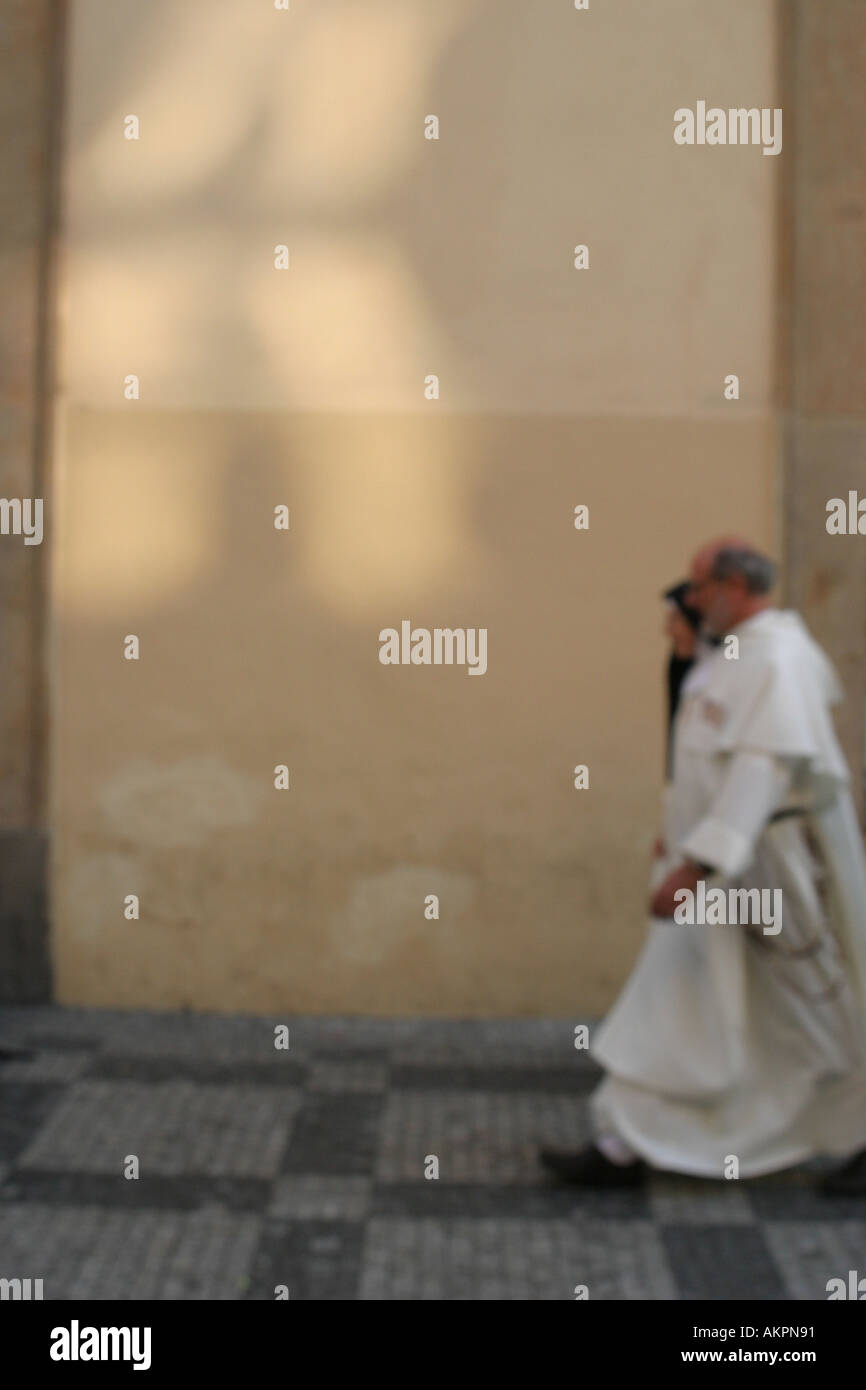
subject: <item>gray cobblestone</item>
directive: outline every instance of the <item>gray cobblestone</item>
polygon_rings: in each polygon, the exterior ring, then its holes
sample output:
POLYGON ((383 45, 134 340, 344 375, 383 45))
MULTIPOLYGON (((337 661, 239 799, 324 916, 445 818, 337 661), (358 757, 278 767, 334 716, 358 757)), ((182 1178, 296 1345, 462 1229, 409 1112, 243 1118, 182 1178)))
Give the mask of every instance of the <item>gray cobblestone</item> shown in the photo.
POLYGON ((311 1066, 308 1084, 310 1089, 316 1091, 347 1093, 356 1092, 376 1092, 384 1090, 387 1084, 388 1070, 385 1065, 367 1061, 352 1062, 332 1061, 318 1061, 311 1066))
POLYGON ((294 1115, 300 1105, 300 1092, 248 1087, 197 1086, 187 1083, 144 1084, 131 1082, 82 1081, 74 1083, 21 1156, 20 1167, 117 1174, 122 1182, 124 1158, 133 1154, 138 1157, 142 1174, 149 1170, 162 1175, 190 1173, 267 1177, 276 1173, 294 1115))
POLYGON ((858 1279, 866 1276, 866 1244, 863 1221, 844 1221, 839 1223, 821 1222, 775 1222, 765 1227, 765 1239, 777 1265, 784 1271, 786 1283, 792 1297, 798 1300, 827 1300, 827 1281, 840 1277, 848 1285, 849 1271, 856 1271, 858 1279))
POLYGON ((650 1186, 651 1211, 655 1219, 662 1223, 685 1225, 692 1224, 719 1223, 724 1225, 753 1223, 755 1217, 747 1192, 734 1180, 719 1182, 706 1182, 664 1174, 652 1174, 650 1186))
POLYGON ((203 1211, 187 1215, 45 1208, 23 1205, 16 1208, 0 1208, 0 1239, 4 1268, 23 1277, 41 1277, 44 1281, 44 1299, 86 1300, 193 1299, 222 1300, 241 1298, 244 1280, 248 1275, 259 1232, 258 1218, 230 1216, 218 1211, 203 1211))
POLYGON ((363 1177, 343 1176, 292 1175, 278 1179, 274 1186, 269 1214, 279 1218, 297 1220, 330 1220, 361 1221, 366 1217, 370 1203, 371 1181, 363 1177))
POLYGON ((446 1221, 377 1219, 370 1221, 364 1252, 360 1297, 366 1300, 526 1300, 575 1299, 575 1286, 585 1285, 590 1299, 624 1299, 647 1300, 676 1297, 675 1285, 655 1230, 646 1222, 620 1223, 614 1232, 605 1224, 588 1219, 550 1222, 467 1220, 446 1221))
POLYGON ((0 1083, 10 1081, 43 1082, 69 1082, 79 1077, 88 1065, 88 1054, 84 1051, 45 1050, 38 1052, 31 1058, 6 1062, 0 1065, 0 1083))
POLYGON ((46 1298, 272 1299, 275 1283, 289 1283, 292 1299, 570 1299, 586 1283, 590 1300, 679 1298, 824 1299, 828 1280, 865 1267, 866 1213, 859 1198, 823 1198, 810 1167, 748 1183, 708 1183, 654 1173, 646 1191, 585 1192, 549 1182, 537 1164, 540 1145, 577 1149, 589 1138, 587 1100, 598 1074, 590 1057, 573 1049, 574 1020, 473 1021, 171 1015, 41 1007, 0 1009, 0 1045, 31 1054, 0 1062, 0 1277, 42 1278, 46 1298), (292 1047, 278 1053, 272 1044, 275 1023, 288 1024, 292 1047), (123 1157, 134 1152, 141 1162, 141 1181, 123 1179, 123 1157), (439 1181, 423 1177, 428 1153, 439 1157, 439 1181))
POLYGON ((381 1181, 424 1180, 424 1158, 431 1154, 439 1159, 439 1178, 448 1182, 535 1183, 541 1181, 537 1152, 540 1143, 561 1147, 580 1147, 590 1137, 585 1110, 572 1098, 555 1094, 406 1091, 390 1094, 384 1112, 377 1176, 381 1181))

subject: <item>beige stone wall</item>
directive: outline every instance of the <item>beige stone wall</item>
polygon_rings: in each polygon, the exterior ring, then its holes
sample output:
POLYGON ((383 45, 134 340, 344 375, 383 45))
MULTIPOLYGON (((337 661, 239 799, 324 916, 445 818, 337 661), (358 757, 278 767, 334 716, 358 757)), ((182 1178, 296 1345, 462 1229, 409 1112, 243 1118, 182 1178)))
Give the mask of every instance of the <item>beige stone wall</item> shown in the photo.
MULTIPOLYGON (((39 396, 43 373, 40 294, 44 271, 46 216, 45 174, 48 162, 46 101, 50 58, 50 5, 12 3, 3 18, 11 42, 2 48, 3 122, 7 135, 0 149, 0 183, 3 187, 2 248, 0 287, 4 307, 1 342, 3 370, 0 374, 0 495, 5 498, 34 498, 43 494, 46 479, 42 443, 43 406, 39 396)), ((0 597, 4 677, 0 685, 0 832, 38 825, 42 811, 38 765, 41 709, 38 694, 40 596, 48 547, 26 546, 20 536, 0 534, 0 597)))
POLYGON ((45 650, 47 574, 54 521, 47 439, 52 374, 50 318, 54 216, 53 194, 62 34, 61 7, 52 0, 7 0, 0 14, 0 303, 0 497, 14 503, 43 501, 44 543, 30 546, 14 530, 0 535, 0 650, 3 654, 0 687, 0 1000, 39 1001, 49 996, 48 924, 45 891, 47 852, 45 650))
POLYGON ((818 9, 806 0, 791 0, 784 13, 788 25, 784 78, 789 93, 796 94, 797 129, 794 158, 787 167, 786 270, 783 302, 792 331, 785 395, 785 545, 788 558, 788 594, 832 657, 845 683, 847 701, 838 721, 845 748, 856 777, 855 790, 862 812, 864 799, 866 696, 866 540, 861 534, 832 536, 826 532, 827 501, 853 492, 866 499, 866 350, 863 327, 866 316, 866 148, 862 137, 866 124, 866 85, 861 78, 866 55, 866 7, 855 0, 834 0, 818 9))
POLYGON ((778 438, 772 408, 777 163, 754 148, 677 148, 672 112, 703 98, 721 105, 776 105, 773 5, 733 0, 723 10, 672 0, 575 10, 510 3, 293 3, 288 15, 261 4, 73 3, 65 187, 63 378, 54 633, 54 947, 60 999, 97 1004, 484 1015, 603 1009, 639 945, 662 765, 664 650, 658 594, 707 535, 733 527, 776 547, 778 438), (418 626, 487 627, 489 672, 380 666, 378 632, 407 618, 418 626), (141 921, 123 920, 125 894, 141 895, 141 921), (141 637, 141 661, 121 659, 127 633, 141 637), (723 401, 727 373, 740 374, 742 400, 723 401), (292 508, 289 534, 271 525, 278 502, 292 508), (590 790, 572 789, 574 764, 590 765, 590 790), (590 245, 590 270, 572 269, 575 244, 590 245), (122 399, 126 374, 141 377, 141 400, 122 399), (590 531, 572 528, 575 504, 590 506, 590 531), (276 763, 291 768, 290 791, 273 790, 276 763), (424 897, 440 894, 440 921, 424 920, 424 897), (126 115, 140 116, 141 140, 122 139, 126 115), (273 270, 276 244, 289 245, 291 269, 273 270), (440 376, 440 400, 424 400, 424 376, 440 376), (441 119, 439 142, 422 138, 427 114, 441 119))

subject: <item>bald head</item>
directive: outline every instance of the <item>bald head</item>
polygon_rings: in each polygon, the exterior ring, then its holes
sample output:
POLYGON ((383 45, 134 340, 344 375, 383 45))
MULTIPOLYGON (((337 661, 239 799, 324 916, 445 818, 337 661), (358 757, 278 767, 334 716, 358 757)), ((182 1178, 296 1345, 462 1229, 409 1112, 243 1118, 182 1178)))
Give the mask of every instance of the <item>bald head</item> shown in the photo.
POLYGON ((728 550, 734 551, 749 552, 753 550, 749 543, 739 536, 730 535, 721 537, 707 543, 694 555, 690 569, 690 577, 693 582, 699 582, 704 579, 709 578, 716 560, 721 552, 728 550))
POLYGON ((690 570, 690 588, 687 600, 701 612, 705 628, 712 634, 722 635, 769 605, 768 595, 775 581, 775 565, 748 542, 737 536, 725 536, 706 544, 694 556, 690 570))

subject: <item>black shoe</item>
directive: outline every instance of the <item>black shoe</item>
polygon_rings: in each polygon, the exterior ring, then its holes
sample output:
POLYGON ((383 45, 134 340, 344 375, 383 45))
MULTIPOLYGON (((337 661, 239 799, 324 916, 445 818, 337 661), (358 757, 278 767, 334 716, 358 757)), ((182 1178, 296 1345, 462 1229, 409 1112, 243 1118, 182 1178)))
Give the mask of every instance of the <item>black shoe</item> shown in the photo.
POLYGON ((861 1150, 839 1168, 832 1172, 820 1182, 820 1189, 825 1195, 852 1196, 866 1196, 866 1150, 861 1150))
POLYGON ((641 1159, 625 1165, 613 1163, 594 1145, 575 1153, 541 1149, 539 1156, 541 1164, 551 1173, 562 1181, 570 1184, 592 1187, 636 1187, 646 1179, 647 1166, 641 1159))

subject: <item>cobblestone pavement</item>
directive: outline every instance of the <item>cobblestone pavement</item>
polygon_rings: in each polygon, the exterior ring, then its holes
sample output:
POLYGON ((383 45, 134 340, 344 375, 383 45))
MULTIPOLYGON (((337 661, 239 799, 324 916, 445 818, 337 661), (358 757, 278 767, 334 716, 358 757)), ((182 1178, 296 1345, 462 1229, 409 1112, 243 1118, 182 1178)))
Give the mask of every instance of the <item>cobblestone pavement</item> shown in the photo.
POLYGON ((866 1201, 822 1197, 805 1169, 754 1182, 708 1183, 655 1174, 646 1192, 583 1193, 548 1183, 536 1163, 539 1144, 578 1147, 587 1137, 586 1100, 598 1077, 593 1063, 573 1046, 573 1023, 283 1018, 131 1013, 36 1007, 0 1011, 0 1278, 42 1278, 45 1299, 269 1299, 284 1285, 291 1299, 574 1299, 576 1285, 585 1285, 590 1299, 825 1299, 827 1279, 866 1267, 866 1201), (288 1051, 274 1046, 279 1023, 291 1030, 288 1051), (424 1177, 429 1155, 439 1159, 439 1180, 424 1177), (132 1155, 139 1161, 139 1178, 126 1178, 132 1155))

